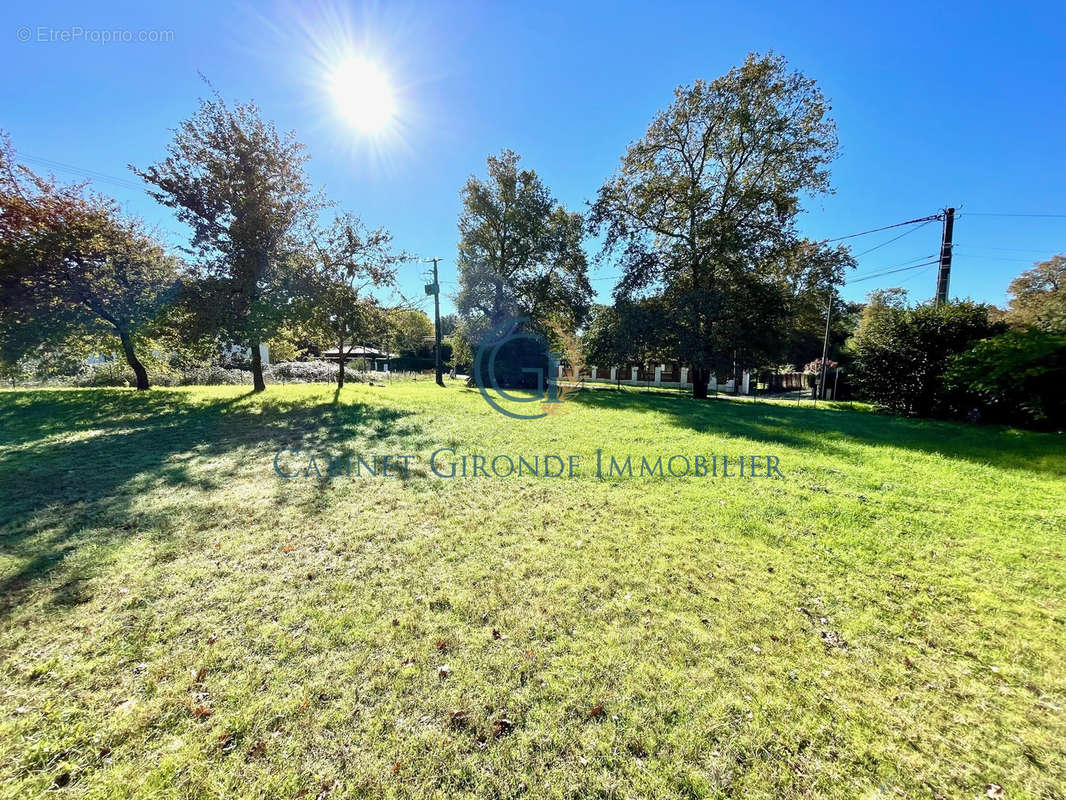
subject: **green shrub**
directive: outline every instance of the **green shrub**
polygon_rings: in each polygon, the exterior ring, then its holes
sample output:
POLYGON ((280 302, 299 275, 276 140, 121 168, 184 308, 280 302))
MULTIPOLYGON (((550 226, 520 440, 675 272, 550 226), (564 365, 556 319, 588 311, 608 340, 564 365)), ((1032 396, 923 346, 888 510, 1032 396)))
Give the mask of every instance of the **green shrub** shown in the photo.
POLYGON ((949 390, 970 397, 985 420, 1048 428, 1066 426, 1066 334, 1033 329, 1009 332, 978 342, 971 348, 953 359, 945 377, 949 390))
POLYGON ((901 304, 868 306, 849 348, 854 357, 855 382, 862 397, 881 407, 895 412, 925 416, 934 414, 953 415, 964 413, 965 397, 959 397, 944 383, 944 375, 952 358, 968 349, 976 342, 1002 331, 1002 326, 989 320, 989 307, 969 301, 954 301, 938 305, 929 302, 909 309, 901 304))

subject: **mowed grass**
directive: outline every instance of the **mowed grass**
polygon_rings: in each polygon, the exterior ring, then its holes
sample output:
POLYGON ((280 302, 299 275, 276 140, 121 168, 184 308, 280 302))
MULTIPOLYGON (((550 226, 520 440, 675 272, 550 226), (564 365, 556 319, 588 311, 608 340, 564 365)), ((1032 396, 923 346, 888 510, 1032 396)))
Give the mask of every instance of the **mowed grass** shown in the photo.
POLYGON ((0 796, 390 798, 981 797, 1001 786, 1007 798, 1064 797, 1066 725, 1066 450, 1062 436, 885 417, 843 409, 686 398, 638 391, 583 391, 557 415, 525 423, 496 414, 474 390, 422 381, 378 386, 273 386, 257 397, 241 387, 0 392, 0 796), (617 457, 774 455, 783 478, 596 478, 595 450, 617 457), (581 456, 576 477, 437 478, 426 461, 438 447, 466 455, 581 456), (343 453, 417 456, 407 477, 279 478, 272 463, 281 448, 285 471, 343 453))

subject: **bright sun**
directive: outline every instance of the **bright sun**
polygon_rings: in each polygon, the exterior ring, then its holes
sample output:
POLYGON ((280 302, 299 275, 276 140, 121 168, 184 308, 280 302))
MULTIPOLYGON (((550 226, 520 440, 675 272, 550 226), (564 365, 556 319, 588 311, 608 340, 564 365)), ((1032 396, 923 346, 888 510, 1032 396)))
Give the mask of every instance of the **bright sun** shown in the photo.
POLYGON ((396 110, 393 92, 385 73, 374 64, 361 58, 351 57, 340 63, 329 76, 330 91, 339 112, 348 122, 361 131, 372 134, 382 132, 393 119, 396 110))

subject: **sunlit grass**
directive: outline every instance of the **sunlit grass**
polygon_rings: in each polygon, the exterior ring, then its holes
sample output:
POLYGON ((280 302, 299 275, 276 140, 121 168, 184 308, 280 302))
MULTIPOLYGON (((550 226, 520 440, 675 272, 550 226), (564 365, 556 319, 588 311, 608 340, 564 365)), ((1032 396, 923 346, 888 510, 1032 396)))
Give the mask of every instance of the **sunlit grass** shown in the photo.
POLYGON ((523 423, 494 414, 474 390, 422 381, 379 386, 276 386, 256 397, 239 388, 1 392, 0 397, 0 795, 29 798, 53 790, 84 797, 622 797, 979 796, 994 782, 1010 797, 1057 797, 1066 783, 1066 616, 1063 609, 1066 455, 1062 437, 793 405, 689 399, 657 392, 583 391, 559 416, 523 423), (784 478, 596 478, 596 450, 616 457, 775 455, 784 478), (440 447, 468 455, 579 456, 580 473, 572 478, 437 478, 427 460, 440 447), (279 478, 272 461, 282 449, 285 472, 311 455, 415 455, 405 477, 279 478))

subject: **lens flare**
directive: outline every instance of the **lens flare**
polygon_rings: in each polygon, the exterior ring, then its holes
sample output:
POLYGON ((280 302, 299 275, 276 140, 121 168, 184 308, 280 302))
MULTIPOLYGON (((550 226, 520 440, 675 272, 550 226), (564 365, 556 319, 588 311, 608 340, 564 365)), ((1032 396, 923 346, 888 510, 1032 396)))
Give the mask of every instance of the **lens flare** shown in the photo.
POLYGON ((395 118, 396 105, 393 91, 387 75, 375 64, 360 57, 348 57, 338 64, 329 75, 329 90, 339 114, 354 127, 368 134, 377 134, 383 132, 395 118))

